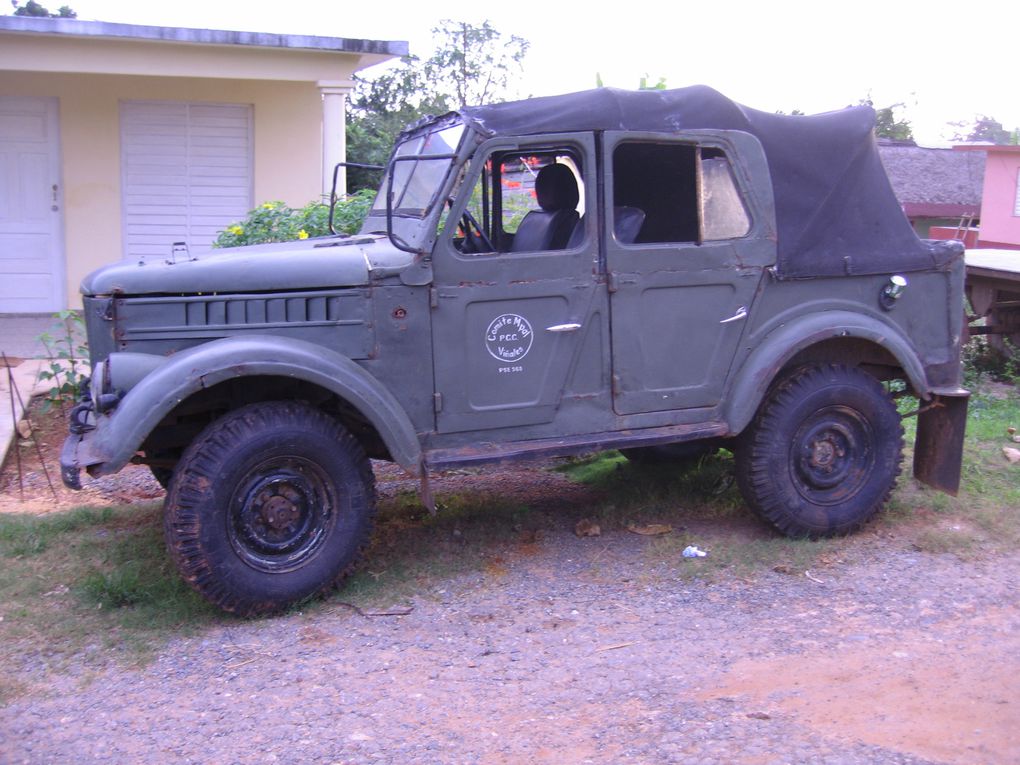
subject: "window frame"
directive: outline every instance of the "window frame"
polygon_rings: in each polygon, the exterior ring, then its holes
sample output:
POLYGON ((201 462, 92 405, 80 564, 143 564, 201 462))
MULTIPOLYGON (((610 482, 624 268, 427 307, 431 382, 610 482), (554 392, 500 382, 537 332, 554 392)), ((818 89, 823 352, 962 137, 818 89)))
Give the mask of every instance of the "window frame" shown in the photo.
MULTIPOLYGON (((741 168, 733 159, 737 152, 735 147, 718 135, 698 132, 673 134, 626 132, 608 134, 609 144, 603 148, 609 171, 606 184, 606 196, 607 234, 612 237, 615 245, 623 248, 636 249, 659 246, 671 247, 682 246, 693 246, 746 239, 755 236, 758 228, 759 217, 753 195, 741 168), (616 153, 620 147, 630 144, 642 144, 669 147, 685 146, 694 149, 694 195, 697 206, 697 238, 684 240, 674 239, 649 241, 621 242, 615 235, 615 212, 617 207, 615 191, 616 167, 616 153), (733 186, 742 204, 747 220, 746 230, 739 236, 705 239, 703 149, 710 149, 720 152, 725 160, 733 186)), ((739 133, 739 131, 720 131, 726 133, 739 133)))
POLYGON ((459 259, 469 260, 499 257, 556 257, 568 253, 577 253, 589 247, 595 235, 597 215, 584 215, 584 237, 578 246, 561 250, 511 252, 502 227, 502 199, 497 204, 495 190, 500 182, 500 174, 489 164, 493 157, 517 154, 524 156, 537 155, 570 156, 576 165, 580 181, 578 210, 597 210, 595 197, 597 186, 595 135, 589 132, 530 136, 526 138, 497 137, 484 142, 475 148, 473 157, 456 192, 454 205, 449 211, 441 238, 446 249, 459 259), (490 252, 469 253, 460 250, 455 243, 464 212, 469 209, 474 187, 483 179, 482 211, 487 234, 491 237, 497 224, 499 229, 499 241, 492 241, 496 249, 490 252))

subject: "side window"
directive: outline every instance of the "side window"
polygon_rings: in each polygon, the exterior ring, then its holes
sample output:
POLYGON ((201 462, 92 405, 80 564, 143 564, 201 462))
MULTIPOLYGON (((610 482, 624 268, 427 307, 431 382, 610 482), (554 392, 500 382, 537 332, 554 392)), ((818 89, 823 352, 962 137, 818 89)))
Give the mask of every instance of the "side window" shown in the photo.
POLYGON ((740 237, 750 231, 750 219, 725 154, 720 149, 680 143, 625 142, 617 146, 613 155, 613 195, 614 235, 622 244, 665 243, 691 243, 740 237))
POLYGON ((584 185, 580 159, 572 150, 551 148, 539 151, 496 152, 487 159, 483 172, 472 189, 465 216, 460 221, 453 241, 463 253, 522 252, 561 250, 577 246, 583 241, 584 185))
POLYGON ((615 150, 613 158, 614 187, 613 192, 614 219, 621 217, 624 210, 636 210, 644 213, 644 220, 635 238, 622 237, 617 229, 617 239, 627 243, 697 242, 699 237, 696 146, 676 143, 665 144, 639 143, 621 143, 615 150))
POLYGON ((703 239, 707 241, 728 239, 742 237, 749 232, 751 223, 749 215, 734 178, 731 166, 724 153, 718 149, 702 148, 701 153, 701 184, 702 230, 703 239))

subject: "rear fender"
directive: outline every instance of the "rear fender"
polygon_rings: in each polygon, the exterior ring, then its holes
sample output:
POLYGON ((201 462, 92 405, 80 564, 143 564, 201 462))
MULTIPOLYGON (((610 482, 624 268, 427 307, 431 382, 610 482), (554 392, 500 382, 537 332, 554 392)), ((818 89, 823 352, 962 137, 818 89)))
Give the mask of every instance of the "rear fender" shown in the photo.
POLYGON ((799 352, 813 345, 832 338, 855 338, 870 341, 890 352, 901 366, 914 390, 923 398, 929 398, 930 390, 922 363, 908 341, 894 328, 866 315, 843 311, 830 311, 806 316, 779 327, 766 336, 744 362, 734 377, 735 381, 724 404, 724 416, 733 434, 739 433, 749 424, 773 381, 786 364, 799 352))

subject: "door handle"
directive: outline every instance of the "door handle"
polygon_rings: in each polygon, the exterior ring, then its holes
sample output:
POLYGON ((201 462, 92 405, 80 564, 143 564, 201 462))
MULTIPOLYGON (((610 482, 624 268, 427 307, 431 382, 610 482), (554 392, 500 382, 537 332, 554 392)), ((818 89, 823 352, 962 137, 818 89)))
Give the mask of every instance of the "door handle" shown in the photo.
POLYGON ((740 306, 735 314, 729 318, 722 320, 720 320, 719 324, 725 324, 737 321, 746 318, 748 314, 746 306, 740 306))
POLYGON ((568 332, 572 332, 580 329, 582 325, 578 323, 568 323, 564 324, 556 325, 546 327, 546 331, 557 333, 568 332))

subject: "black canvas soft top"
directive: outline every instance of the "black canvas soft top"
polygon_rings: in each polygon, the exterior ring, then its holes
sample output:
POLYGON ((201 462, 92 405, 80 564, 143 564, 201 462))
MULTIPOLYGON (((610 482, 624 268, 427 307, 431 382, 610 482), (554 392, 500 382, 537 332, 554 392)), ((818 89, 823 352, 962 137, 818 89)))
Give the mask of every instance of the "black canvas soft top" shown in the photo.
POLYGON ((485 106, 464 107, 459 111, 465 121, 486 136, 592 131, 643 131, 672 133, 685 130, 710 129, 740 130, 756 136, 763 146, 771 174, 777 218, 778 275, 783 279, 848 274, 877 274, 930 269, 943 265, 960 250, 952 243, 933 243, 918 239, 894 195, 878 153, 873 133, 875 114, 871 107, 861 106, 810 116, 790 116, 763 112, 740 105, 707 86, 694 86, 681 89, 630 91, 608 88, 485 106))

